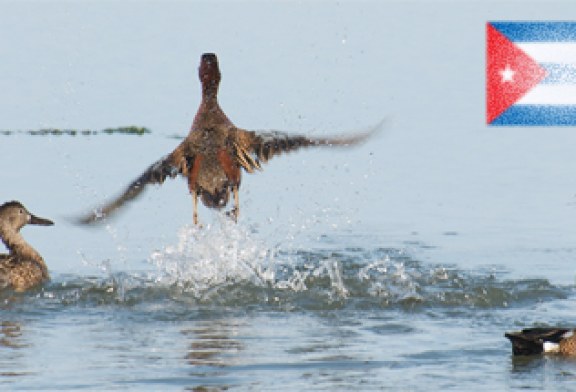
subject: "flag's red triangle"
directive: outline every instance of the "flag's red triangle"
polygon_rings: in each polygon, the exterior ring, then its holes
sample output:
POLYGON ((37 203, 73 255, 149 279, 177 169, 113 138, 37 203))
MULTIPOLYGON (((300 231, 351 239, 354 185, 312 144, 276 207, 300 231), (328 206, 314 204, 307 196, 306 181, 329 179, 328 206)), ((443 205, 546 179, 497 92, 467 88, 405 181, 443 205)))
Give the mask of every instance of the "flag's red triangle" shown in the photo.
POLYGON ((486 71, 487 117, 488 125, 542 80, 546 75, 546 70, 489 23, 487 23, 487 67, 486 71))

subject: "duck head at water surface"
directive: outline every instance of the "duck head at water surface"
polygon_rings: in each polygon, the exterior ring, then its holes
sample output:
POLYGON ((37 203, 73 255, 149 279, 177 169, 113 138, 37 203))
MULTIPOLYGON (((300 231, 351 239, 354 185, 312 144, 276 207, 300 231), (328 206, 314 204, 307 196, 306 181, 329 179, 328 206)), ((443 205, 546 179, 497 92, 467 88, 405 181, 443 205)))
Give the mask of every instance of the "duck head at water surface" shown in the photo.
POLYGON ((0 289, 12 289, 18 291, 24 291, 49 279, 48 269, 41 255, 25 241, 20 233, 20 229, 28 224, 37 225, 53 225, 54 223, 47 219, 38 217, 32 214, 18 201, 11 201, 0 205, 0 238, 9 251, 9 254, 0 254, 0 289))
POLYGON ((234 206, 230 213, 236 221, 239 215, 239 190, 241 182, 241 170, 252 173, 256 170, 261 170, 261 164, 282 153, 308 147, 319 147, 349 146, 359 144, 381 128, 382 122, 367 132, 347 136, 314 138, 302 135, 293 135, 276 131, 250 131, 236 127, 228 118, 220 107, 217 98, 221 76, 216 55, 211 53, 201 55, 199 76, 202 87, 202 99, 188 135, 175 150, 153 164, 127 187, 124 192, 110 202, 79 219, 80 223, 87 224, 96 222, 110 215, 127 202, 139 196, 148 184, 163 183, 167 177, 173 178, 180 175, 186 178, 193 202, 193 223, 198 224, 198 197, 206 207, 219 209, 227 206, 231 192, 234 198, 234 206))
POLYGON ((528 328, 520 331, 506 333, 505 336, 512 342, 513 355, 534 355, 546 353, 551 353, 555 354, 572 356, 576 355, 576 330, 568 328, 528 328))

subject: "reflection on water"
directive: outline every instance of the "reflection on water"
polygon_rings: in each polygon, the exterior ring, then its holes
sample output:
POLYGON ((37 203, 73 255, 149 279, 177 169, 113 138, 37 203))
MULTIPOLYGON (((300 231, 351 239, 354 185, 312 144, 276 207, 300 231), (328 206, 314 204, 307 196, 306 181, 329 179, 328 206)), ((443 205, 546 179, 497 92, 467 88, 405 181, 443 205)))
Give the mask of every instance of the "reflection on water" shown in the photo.
POLYGON ((16 377, 23 377, 31 374, 30 372, 23 370, 27 368, 23 362, 26 354, 24 350, 29 347, 23 335, 21 323, 5 320, 0 322, 0 385, 4 383, 11 383, 11 378, 16 377))
POLYGON ((189 329, 182 330, 182 334, 190 341, 189 348, 186 358, 188 363, 192 368, 190 374, 197 380, 199 385, 195 386, 192 390, 197 391, 219 391, 231 388, 227 383, 219 383, 219 381, 230 376, 225 368, 239 364, 239 352, 244 349, 243 343, 233 337, 238 334, 239 320, 225 319, 206 320, 200 321, 189 329))
POLYGON ((234 364, 234 354, 243 349, 242 343, 232 337, 236 332, 237 325, 232 323, 227 323, 226 320, 212 320, 203 322, 191 329, 185 330, 181 332, 191 340, 189 352, 186 357, 190 365, 197 366, 204 366, 225 367, 234 364))
POLYGON ((0 346, 10 348, 16 349, 28 346, 23 342, 22 336, 21 327, 19 323, 8 321, 2 321, 0 324, 0 346))
POLYGON ((522 389, 553 390, 558 390, 558 384, 568 382, 573 384, 576 380, 576 358, 557 355, 532 355, 530 356, 511 356, 511 374, 510 381, 511 387, 522 389))

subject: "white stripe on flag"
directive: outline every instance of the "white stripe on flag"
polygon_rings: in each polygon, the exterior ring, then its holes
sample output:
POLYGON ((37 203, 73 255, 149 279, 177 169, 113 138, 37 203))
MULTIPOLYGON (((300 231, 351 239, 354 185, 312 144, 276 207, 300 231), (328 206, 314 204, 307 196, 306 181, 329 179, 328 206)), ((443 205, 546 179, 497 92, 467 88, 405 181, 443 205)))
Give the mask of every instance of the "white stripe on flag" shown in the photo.
POLYGON ((514 104, 550 105, 576 105, 576 85, 572 84, 540 84, 530 90, 518 101, 514 104))
POLYGON ((520 42, 522 43, 514 43, 536 61, 540 63, 576 64, 576 42, 540 42, 536 43, 520 42))

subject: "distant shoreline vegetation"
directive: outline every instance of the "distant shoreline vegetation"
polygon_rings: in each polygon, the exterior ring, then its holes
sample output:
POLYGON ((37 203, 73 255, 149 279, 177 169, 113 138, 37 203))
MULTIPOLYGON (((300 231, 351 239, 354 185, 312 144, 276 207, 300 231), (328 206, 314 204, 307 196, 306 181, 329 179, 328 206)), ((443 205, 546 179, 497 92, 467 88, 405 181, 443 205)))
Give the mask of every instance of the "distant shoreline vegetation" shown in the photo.
POLYGON ((107 135, 118 134, 135 135, 140 136, 146 134, 150 134, 151 132, 147 127, 127 126, 126 127, 108 128, 101 130, 79 129, 68 129, 50 128, 35 130, 0 130, 0 135, 8 136, 18 134, 26 134, 36 136, 89 136, 103 134, 109 134, 107 135))

